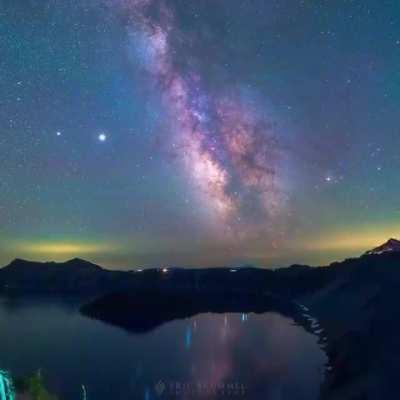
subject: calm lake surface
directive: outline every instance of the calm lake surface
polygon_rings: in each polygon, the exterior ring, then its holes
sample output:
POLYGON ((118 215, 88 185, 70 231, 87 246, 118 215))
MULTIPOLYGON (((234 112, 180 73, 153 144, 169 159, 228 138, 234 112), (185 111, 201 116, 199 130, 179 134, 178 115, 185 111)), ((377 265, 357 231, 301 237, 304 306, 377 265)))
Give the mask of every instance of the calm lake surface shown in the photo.
POLYGON ((215 399, 310 400, 317 399, 327 357, 319 347, 316 337, 294 324, 292 320, 276 313, 254 314, 203 314, 189 319, 170 322, 146 334, 132 334, 115 327, 80 316, 77 307, 48 301, 0 299, 0 368, 10 371, 13 376, 26 376, 40 369, 49 389, 62 400, 78 400, 82 398, 82 385, 86 386, 87 400, 182 399, 215 399))

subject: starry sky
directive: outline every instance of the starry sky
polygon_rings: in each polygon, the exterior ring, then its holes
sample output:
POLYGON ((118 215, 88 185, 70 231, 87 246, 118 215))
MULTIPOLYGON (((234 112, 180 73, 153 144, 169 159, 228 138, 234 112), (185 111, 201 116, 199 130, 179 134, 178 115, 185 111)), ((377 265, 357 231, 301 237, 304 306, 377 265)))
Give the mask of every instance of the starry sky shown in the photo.
POLYGON ((296 262, 318 265, 360 253, 393 236, 399 236, 400 216, 400 118, 400 3, 395 0, 267 0, 0 0, 0 265, 16 257, 59 261, 79 256, 116 269, 166 265, 197 266, 245 265, 280 266, 296 262))

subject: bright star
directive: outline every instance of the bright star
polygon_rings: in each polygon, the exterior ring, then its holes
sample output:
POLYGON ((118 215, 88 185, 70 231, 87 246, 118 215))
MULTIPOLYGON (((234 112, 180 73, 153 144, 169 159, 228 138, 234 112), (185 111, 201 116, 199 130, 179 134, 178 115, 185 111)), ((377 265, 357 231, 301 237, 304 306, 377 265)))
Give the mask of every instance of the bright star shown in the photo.
POLYGON ((98 137, 99 141, 103 142, 106 141, 107 137, 106 135, 102 133, 101 135, 100 133, 98 137))

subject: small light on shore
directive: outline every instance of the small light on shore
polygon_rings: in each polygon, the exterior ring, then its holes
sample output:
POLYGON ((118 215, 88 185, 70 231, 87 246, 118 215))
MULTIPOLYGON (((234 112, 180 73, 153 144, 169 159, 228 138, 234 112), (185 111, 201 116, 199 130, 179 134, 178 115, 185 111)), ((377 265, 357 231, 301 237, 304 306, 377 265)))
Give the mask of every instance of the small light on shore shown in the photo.
POLYGON ((235 269, 230 269, 230 272, 237 272, 237 270, 235 269))
POLYGON ((168 271, 168 270, 165 266, 163 269, 162 267, 162 272, 165 273, 169 272, 168 271))

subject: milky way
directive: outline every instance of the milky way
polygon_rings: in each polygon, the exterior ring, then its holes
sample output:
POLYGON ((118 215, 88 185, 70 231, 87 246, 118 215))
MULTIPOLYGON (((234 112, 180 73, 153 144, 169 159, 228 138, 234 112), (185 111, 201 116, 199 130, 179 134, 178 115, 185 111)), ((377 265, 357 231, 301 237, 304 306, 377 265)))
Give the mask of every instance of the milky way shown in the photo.
POLYGON ((203 206, 209 209, 217 220, 223 222, 225 227, 234 230, 235 225, 240 222, 242 230, 246 223, 254 225, 255 221, 250 214, 258 214, 257 225, 262 226, 280 213, 284 202, 283 189, 281 184, 279 167, 280 157, 279 145, 271 123, 263 119, 255 108, 246 103, 237 90, 226 90, 230 95, 220 94, 204 88, 202 77, 196 70, 177 68, 174 56, 173 38, 182 37, 176 24, 173 10, 167 6, 165 2, 148 0, 126 0, 121 2, 112 2, 129 19, 128 30, 130 45, 136 52, 144 68, 161 90, 162 101, 168 112, 169 135, 168 142, 179 163, 183 166, 191 183, 203 206), (262 211, 263 217, 259 219, 259 211, 262 211))
POLYGON ((400 146, 398 106, 399 98, 400 26, 397 1, 391 0, 382 5, 375 0, 354 1, 224 0, 8 0, 1 2, 0 121, 0 265, 16 257, 60 261, 78 256, 108 266, 133 268, 160 265, 204 266, 252 264, 276 267, 295 262, 319 264, 360 254, 393 236, 398 237, 400 146))

